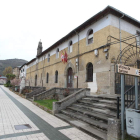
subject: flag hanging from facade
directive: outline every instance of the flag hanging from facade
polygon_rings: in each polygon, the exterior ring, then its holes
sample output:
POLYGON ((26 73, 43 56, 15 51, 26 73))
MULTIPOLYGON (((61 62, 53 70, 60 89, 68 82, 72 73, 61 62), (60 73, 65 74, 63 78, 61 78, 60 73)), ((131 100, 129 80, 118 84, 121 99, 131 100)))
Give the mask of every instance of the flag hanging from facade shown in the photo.
POLYGON ((65 50, 64 61, 67 62, 67 58, 68 56, 65 50))
POLYGON ((66 50, 64 55, 63 51, 61 51, 61 59, 63 63, 67 62, 68 54, 67 56, 66 50))
POLYGON ((64 55, 62 50, 61 55, 61 59, 64 64, 64 55))

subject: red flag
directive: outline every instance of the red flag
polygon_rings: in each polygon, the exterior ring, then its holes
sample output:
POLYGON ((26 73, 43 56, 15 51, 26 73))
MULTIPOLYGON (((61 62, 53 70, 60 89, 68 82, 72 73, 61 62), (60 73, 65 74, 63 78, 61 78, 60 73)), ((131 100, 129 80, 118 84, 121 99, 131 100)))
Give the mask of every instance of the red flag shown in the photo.
POLYGON ((64 55, 62 50, 61 54, 61 58, 64 63, 64 55))
POLYGON ((67 62, 67 58, 68 56, 65 50, 64 61, 67 62))

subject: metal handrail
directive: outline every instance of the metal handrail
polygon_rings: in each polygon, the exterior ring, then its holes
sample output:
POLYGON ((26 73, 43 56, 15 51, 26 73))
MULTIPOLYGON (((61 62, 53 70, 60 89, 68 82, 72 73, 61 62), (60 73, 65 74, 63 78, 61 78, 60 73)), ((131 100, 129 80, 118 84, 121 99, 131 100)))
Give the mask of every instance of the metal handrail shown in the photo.
POLYGON ((133 86, 127 90, 124 94, 124 95, 130 90, 134 87, 136 86, 133 86))
MULTIPOLYGON (((132 91, 135 86, 133 86, 127 90, 124 94, 124 96, 127 96, 127 101, 126 98, 124 98, 124 103, 126 103, 127 102, 127 108, 128 108, 136 101, 134 100, 133 99, 133 91, 132 91), (130 92, 130 103, 128 104, 128 95, 130 92), (132 95, 132 99, 131 101, 131 97, 132 95)), ((121 114, 119 108, 119 103, 120 97, 117 97, 117 119, 119 119, 119 117, 121 114)))

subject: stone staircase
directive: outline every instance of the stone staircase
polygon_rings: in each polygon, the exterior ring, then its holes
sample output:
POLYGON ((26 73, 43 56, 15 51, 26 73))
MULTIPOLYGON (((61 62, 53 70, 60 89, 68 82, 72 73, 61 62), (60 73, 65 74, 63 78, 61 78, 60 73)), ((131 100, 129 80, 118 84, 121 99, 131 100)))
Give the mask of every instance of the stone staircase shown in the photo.
POLYGON ((26 99, 27 99, 32 102, 33 100, 33 96, 37 95, 47 90, 46 89, 45 87, 38 87, 38 88, 31 92, 26 94, 26 99))
POLYGON ((117 97, 115 94, 114 96, 108 95, 92 95, 94 96, 89 95, 87 96, 82 98, 76 102, 69 106, 65 109, 54 115, 65 121, 91 135, 100 140, 106 140, 107 138, 108 120, 108 118, 116 118, 117 114, 117 97))

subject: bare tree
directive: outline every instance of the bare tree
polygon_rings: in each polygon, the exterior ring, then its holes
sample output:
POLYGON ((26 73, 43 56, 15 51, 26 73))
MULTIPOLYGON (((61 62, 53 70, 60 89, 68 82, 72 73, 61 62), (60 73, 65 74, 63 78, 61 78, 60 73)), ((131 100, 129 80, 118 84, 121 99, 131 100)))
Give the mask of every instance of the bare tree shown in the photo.
POLYGON ((12 70, 13 71, 11 66, 8 67, 7 66, 3 72, 3 75, 6 76, 8 74, 12 74, 12 70))

